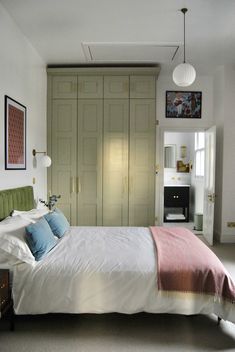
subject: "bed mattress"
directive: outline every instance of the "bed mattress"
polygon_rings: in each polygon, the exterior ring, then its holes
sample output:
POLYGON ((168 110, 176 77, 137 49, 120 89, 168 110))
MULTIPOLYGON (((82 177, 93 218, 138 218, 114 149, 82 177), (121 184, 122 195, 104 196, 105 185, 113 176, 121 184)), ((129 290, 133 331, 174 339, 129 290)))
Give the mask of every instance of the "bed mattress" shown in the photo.
POLYGON ((234 311, 233 307, 227 303, 221 304, 215 303, 212 296, 199 294, 167 292, 158 291, 157 284, 157 252, 149 229, 141 227, 71 227, 70 229, 48 255, 34 265, 23 263, 14 267, 13 288, 14 309, 16 314, 70 313, 103 313, 116 312, 130 314, 144 311, 154 313, 200 314, 209 314, 213 313, 223 318, 235 322, 234 311))

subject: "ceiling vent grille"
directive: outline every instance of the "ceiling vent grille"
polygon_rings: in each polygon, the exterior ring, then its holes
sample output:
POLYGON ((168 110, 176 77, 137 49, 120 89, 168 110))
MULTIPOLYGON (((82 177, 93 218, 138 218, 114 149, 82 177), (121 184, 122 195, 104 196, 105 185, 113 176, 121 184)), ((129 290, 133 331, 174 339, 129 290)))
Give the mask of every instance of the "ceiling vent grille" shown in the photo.
POLYGON ((114 62, 118 63, 123 62, 140 62, 156 63, 160 64, 169 63, 178 56, 179 50, 178 50, 182 45, 182 43, 139 43, 101 43, 83 42, 82 46, 85 57, 88 62, 114 62))

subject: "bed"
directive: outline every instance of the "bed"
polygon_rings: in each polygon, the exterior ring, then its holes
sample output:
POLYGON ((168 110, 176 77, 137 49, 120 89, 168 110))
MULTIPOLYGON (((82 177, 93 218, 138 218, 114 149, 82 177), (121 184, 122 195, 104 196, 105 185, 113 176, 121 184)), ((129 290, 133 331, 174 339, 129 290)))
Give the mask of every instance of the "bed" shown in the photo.
MULTIPOLYGON (((77 313, 104 313, 115 312, 129 314, 140 312, 186 314, 215 314, 219 317, 235 323, 235 307, 234 303, 235 293, 234 285, 229 275, 220 262, 223 276, 219 278, 225 288, 225 293, 220 294, 208 291, 193 291, 183 288, 188 279, 184 277, 182 290, 168 283, 179 282, 173 269, 173 279, 169 277, 165 281, 168 286, 164 289, 164 280, 160 281, 159 260, 160 256, 171 257, 166 252, 167 234, 162 232, 164 228, 126 227, 70 227, 51 250, 44 256, 42 260, 29 262, 22 260, 15 263, 9 262, 9 267, 13 274, 12 289, 15 314, 77 313), (161 246, 157 247, 154 237, 155 230, 162 234, 161 246), (230 290, 227 296, 226 289, 230 290)), ((8 206, 1 207, 5 212, 3 217, 13 209, 19 208, 17 202, 13 206, 11 201, 6 201, 6 195, 4 198, 8 206)), ((26 210, 33 208, 33 189, 28 189, 26 210)), ((196 239, 205 253, 212 253, 200 240, 196 239)), ((180 238, 178 244, 173 248, 181 248, 182 238, 180 238)), ((20 190, 11 190, 9 197, 13 194, 20 190)), ((207 277, 211 276, 214 270, 209 270, 207 277)), ((2 196, 3 190, 0 194, 0 205, 2 202, 2 196)), ((1 222, 0 224, 0 249, 1 245, 1 222)), ((174 228, 171 232, 171 236, 175 237, 174 228)), ((204 277, 202 281, 209 279, 204 277)), ((213 259, 217 260, 215 254, 213 259)), ((196 268, 196 272, 201 270, 196 268)))

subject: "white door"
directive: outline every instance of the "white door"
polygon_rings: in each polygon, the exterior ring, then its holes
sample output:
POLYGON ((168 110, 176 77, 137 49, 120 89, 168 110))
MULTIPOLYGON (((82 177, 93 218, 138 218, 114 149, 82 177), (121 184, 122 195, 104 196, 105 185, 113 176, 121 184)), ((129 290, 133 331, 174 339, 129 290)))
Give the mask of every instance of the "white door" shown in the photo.
POLYGON ((213 245, 214 218, 215 189, 215 171, 216 149, 216 126, 212 126, 212 127, 205 131, 205 166, 204 189, 204 203, 203 214, 204 212, 203 219, 203 233, 205 238, 210 245, 213 245))

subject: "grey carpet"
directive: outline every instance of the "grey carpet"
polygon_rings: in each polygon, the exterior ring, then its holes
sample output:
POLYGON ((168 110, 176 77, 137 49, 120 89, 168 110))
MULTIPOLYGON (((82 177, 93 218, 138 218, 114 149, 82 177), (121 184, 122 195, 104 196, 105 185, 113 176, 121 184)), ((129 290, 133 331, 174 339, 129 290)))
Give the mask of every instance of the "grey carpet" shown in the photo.
POLYGON ((159 351, 163 352, 168 351, 235 351, 235 326, 227 322, 222 322, 220 326, 216 326, 216 318, 212 316, 196 316, 158 315, 141 313, 132 316, 116 314, 94 315, 57 315, 35 316, 25 316, 17 317, 16 322, 16 329, 14 333, 7 330, 6 322, 1 324, 0 337, 0 352, 60 352, 64 351, 75 352, 94 352, 92 351, 103 352, 110 351, 114 352, 118 351, 122 352, 159 351))

